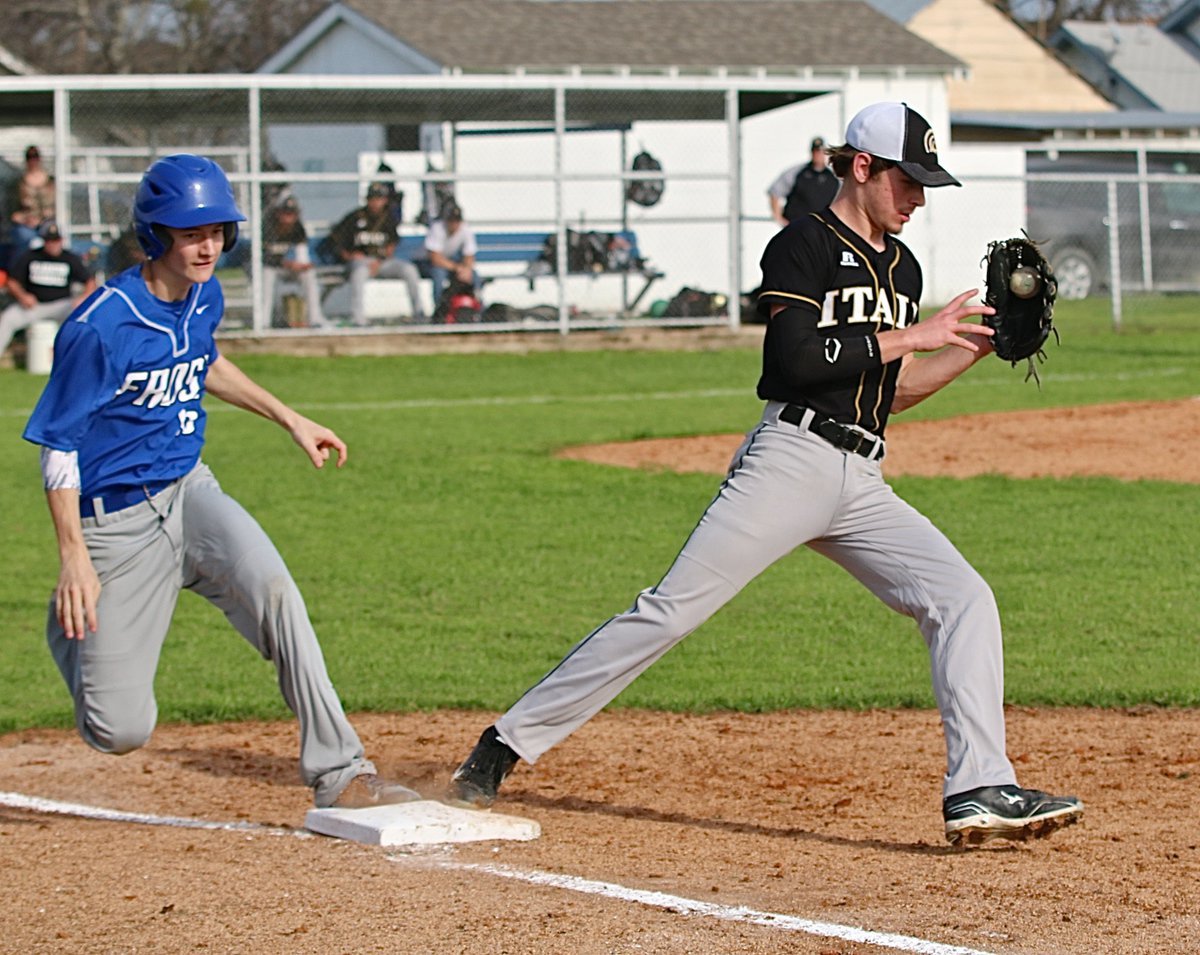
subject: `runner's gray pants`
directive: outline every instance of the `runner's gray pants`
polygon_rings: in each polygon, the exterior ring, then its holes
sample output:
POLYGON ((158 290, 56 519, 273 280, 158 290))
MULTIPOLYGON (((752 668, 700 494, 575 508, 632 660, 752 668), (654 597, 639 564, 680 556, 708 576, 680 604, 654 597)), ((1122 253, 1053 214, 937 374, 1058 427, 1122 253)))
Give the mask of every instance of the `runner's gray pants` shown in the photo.
POLYGON ((496 724, 501 738, 530 763, 584 724, 662 655, 709 618, 766 568, 802 544, 840 564, 889 607, 914 618, 928 647, 934 693, 943 723, 947 755, 944 795, 1017 781, 1005 747, 1002 638, 999 614, 990 587, 933 523, 895 495, 882 476, 880 463, 836 448, 818 436, 777 419, 783 405, 768 403, 762 423, 748 435, 731 462, 730 473, 664 578, 654 587, 642 592, 629 610, 610 619, 575 646, 565 659, 522 697, 496 724))
POLYGON ((124 754, 146 744, 158 719, 153 685, 159 658, 181 588, 199 593, 221 610, 242 636, 265 658, 274 663, 282 695, 300 723, 300 778, 313 789, 317 806, 328 805, 355 775, 374 771, 332 685, 302 597, 283 560, 264 530, 235 500, 224 493, 208 467, 200 463, 188 475, 145 503, 83 520, 85 541, 102 585, 98 606, 99 629, 80 640, 67 640, 50 603, 47 631, 48 645, 74 699, 78 732, 89 745, 102 752, 124 754))

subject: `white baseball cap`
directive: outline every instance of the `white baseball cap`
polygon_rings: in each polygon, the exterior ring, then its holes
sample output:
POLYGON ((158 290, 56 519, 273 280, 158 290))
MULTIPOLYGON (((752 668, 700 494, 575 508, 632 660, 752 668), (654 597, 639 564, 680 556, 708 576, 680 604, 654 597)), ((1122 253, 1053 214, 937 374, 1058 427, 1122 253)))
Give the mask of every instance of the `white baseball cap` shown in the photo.
POLYGON ((907 175, 924 186, 932 187, 962 184, 938 164, 936 142, 932 129, 922 116, 902 102, 882 102, 868 106, 855 115, 847 128, 846 143, 855 149, 886 160, 894 161, 907 175))

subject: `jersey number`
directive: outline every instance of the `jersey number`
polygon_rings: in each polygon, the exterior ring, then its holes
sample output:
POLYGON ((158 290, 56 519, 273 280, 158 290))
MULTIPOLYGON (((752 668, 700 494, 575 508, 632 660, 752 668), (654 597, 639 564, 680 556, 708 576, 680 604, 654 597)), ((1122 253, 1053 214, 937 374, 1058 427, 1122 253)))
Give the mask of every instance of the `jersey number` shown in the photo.
POLYGON ((179 412, 180 429, 180 433, 185 435, 194 433, 198 416, 198 412, 184 409, 179 412))

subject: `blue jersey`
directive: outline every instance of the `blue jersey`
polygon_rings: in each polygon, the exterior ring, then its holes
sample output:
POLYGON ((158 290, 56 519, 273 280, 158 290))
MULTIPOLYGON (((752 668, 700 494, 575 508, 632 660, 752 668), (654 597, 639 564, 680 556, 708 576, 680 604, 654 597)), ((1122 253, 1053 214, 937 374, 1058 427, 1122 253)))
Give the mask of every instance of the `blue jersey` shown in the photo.
POLYGON ((205 416, 201 401, 208 367, 219 356, 213 336, 224 309, 223 293, 217 279, 193 285, 183 302, 165 303, 150 294, 138 266, 114 276, 78 306, 56 335, 52 373, 24 432, 25 440, 57 450, 78 452, 83 497, 175 479, 188 473, 198 460, 204 442, 205 416))

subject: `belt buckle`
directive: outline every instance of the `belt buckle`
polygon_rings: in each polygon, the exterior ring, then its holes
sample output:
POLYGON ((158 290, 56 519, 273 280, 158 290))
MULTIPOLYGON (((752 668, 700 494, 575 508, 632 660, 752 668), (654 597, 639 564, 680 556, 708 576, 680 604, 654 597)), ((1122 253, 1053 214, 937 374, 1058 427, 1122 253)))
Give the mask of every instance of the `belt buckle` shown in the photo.
POLYGON ((861 445, 863 438, 861 433, 845 427, 831 419, 822 419, 817 425, 817 432, 830 443, 841 449, 856 452, 857 447, 861 445))
POLYGON ((861 432, 846 427, 843 431, 843 447, 852 453, 862 454, 861 450, 866 440, 866 436, 861 432))

